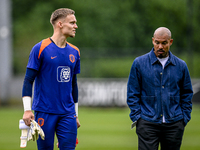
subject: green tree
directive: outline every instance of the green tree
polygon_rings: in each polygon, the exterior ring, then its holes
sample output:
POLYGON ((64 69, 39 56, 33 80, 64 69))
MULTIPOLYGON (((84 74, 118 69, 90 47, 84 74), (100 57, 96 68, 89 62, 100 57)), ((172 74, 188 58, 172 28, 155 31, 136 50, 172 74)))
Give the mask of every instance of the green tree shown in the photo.
MULTIPOLYGON (((188 9, 190 9, 188 5, 188 0, 127 0, 58 0, 37 0, 33 1, 29 0, 12 0, 13 6, 13 25, 14 67, 15 73, 24 73, 26 64, 28 60, 28 56, 32 46, 41 40, 52 35, 52 27, 49 20, 51 14, 56 8, 67 7, 73 9, 76 13, 78 27, 75 39, 69 39, 70 42, 78 46, 81 50, 81 57, 83 61, 88 62, 87 65, 91 64, 87 58, 93 61, 100 58, 107 58, 111 59, 114 57, 133 57, 148 52, 152 48, 151 38, 155 29, 161 26, 168 27, 172 32, 172 36, 174 40, 173 47, 173 53, 183 53, 188 51, 188 37, 192 44, 193 52, 199 52, 198 44, 200 36, 198 33, 199 29, 200 17, 198 11, 200 7, 200 0, 195 0, 191 1, 193 7, 192 10, 192 16, 188 16, 188 9), (193 33, 190 38, 188 36, 188 25, 191 25, 193 33)), ((84 75, 89 77, 90 70, 89 72, 87 67, 81 70, 87 70, 84 75)), ((102 71, 109 70, 102 67, 102 71)), ((112 73, 106 73, 112 75, 112 73)), ((105 78, 106 75, 103 73, 105 78)))

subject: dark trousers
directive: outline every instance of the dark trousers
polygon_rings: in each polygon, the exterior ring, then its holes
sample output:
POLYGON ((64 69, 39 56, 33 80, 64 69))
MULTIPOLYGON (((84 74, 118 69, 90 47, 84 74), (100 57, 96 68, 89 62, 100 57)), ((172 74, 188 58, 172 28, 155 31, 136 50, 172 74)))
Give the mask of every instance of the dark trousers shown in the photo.
POLYGON ((181 142, 182 142, 182 138, 184 131, 184 121, 182 120, 178 121, 174 123, 165 123, 161 124, 153 123, 148 121, 142 120, 144 119, 139 119, 136 126, 136 132, 138 136, 138 149, 141 150, 158 150, 159 144, 160 142, 161 150, 180 150, 181 142))

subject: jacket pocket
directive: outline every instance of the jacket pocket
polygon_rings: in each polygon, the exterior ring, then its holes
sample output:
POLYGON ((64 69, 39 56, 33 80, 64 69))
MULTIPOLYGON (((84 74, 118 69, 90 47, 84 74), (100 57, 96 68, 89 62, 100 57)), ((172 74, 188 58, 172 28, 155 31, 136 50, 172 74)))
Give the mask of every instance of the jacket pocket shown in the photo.
POLYGON ((141 113, 146 116, 150 116, 149 117, 155 116, 156 112, 157 105, 156 98, 155 96, 141 96, 141 113))
POLYGON ((169 107, 170 113, 170 117, 173 118, 182 114, 182 111, 180 105, 180 96, 170 96, 170 103, 169 107))

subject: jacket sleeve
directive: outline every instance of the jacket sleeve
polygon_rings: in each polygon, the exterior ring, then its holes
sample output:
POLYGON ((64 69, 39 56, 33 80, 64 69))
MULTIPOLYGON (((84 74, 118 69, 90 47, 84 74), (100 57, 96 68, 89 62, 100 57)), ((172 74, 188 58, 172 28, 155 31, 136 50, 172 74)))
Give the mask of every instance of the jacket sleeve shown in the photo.
POLYGON ((180 94, 181 102, 181 106, 184 118, 184 121, 185 125, 189 122, 191 118, 192 104, 193 91, 190 77, 188 69, 186 63, 183 71, 183 77, 181 89, 180 94))
POLYGON ((127 103, 130 109, 130 117, 133 122, 137 121, 140 117, 141 110, 140 109, 140 94, 141 96, 140 87, 140 74, 138 69, 140 69, 137 66, 137 61, 135 60, 132 65, 128 81, 127 86, 127 103))

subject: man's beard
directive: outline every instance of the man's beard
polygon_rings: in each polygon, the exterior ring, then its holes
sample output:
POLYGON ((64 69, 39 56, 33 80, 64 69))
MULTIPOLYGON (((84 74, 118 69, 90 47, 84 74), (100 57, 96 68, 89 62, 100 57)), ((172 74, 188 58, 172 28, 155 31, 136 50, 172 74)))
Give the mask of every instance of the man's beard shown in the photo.
POLYGON ((160 55, 159 53, 158 58, 164 58, 164 57, 161 53, 160 55))
POLYGON ((160 51, 164 53, 162 54, 158 54, 158 58, 164 58, 168 56, 168 53, 165 53, 165 51, 161 49, 162 50, 158 50, 158 53, 160 51))

